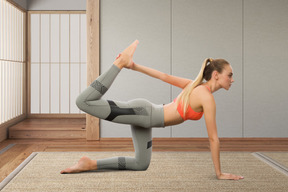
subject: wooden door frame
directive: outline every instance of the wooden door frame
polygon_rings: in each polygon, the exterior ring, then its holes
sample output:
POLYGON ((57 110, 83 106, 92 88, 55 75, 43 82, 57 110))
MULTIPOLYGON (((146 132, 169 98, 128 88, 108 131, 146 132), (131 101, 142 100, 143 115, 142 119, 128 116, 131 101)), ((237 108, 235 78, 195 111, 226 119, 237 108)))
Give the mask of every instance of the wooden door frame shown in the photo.
MULTIPOLYGON (((87 30, 87 85, 89 86, 99 75, 100 48, 100 29, 99 31, 100 25, 99 26, 100 16, 100 0, 86 0, 86 8, 87 30)), ((99 119, 90 115, 86 114, 86 140, 99 140, 100 136, 99 119)))

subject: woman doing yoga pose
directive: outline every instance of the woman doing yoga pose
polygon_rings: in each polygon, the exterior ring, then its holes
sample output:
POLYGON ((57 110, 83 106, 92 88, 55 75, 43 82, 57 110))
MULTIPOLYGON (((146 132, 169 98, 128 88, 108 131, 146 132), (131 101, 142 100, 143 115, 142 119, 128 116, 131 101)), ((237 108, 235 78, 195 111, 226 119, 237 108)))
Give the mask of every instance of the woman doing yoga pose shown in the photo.
POLYGON ((232 69, 229 63, 223 59, 206 59, 203 63, 200 71, 195 81, 166 74, 156 70, 134 63, 133 59, 133 55, 138 44, 137 39, 118 56, 109 70, 102 74, 85 90, 78 96, 76 103, 81 110, 89 114, 99 118, 117 123, 130 124, 132 132, 133 142, 135 150, 135 157, 118 157, 96 160, 92 160, 85 156, 81 158, 77 164, 60 172, 62 173, 72 173, 93 170, 109 169, 128 170, 146 170, 150 164, 152 149, 152 128, 169 126, 179 124, 187 120, 198 120, 204 115, 210 144, 210 148, 214 165, 216 175, 218 179, 232 179, 236 180, 243 179, 243 177, 231 174, 222 173, 220 166, 220 145, 217 133, 216 118, 216 107, 214 98, 212 93, 222 88, 228 90, 233 82, 233 76, 232 69), (137 99, 126 102, 122 102, 102 99, 101 98, 109 88, 120 71, 123 67, 137 71, 161 80, 165 82, 183 89, 179 96, 171 103, 164 105, 156 105, 144 99, 137 99), (205 83, 201 82, 205 79, 205 83))

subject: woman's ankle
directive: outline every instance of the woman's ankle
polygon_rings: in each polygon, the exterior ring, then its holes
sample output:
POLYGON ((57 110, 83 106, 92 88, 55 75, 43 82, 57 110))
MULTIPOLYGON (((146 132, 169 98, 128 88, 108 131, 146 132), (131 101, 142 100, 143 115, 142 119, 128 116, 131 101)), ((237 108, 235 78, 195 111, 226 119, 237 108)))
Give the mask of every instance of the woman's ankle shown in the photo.
POLYGON ((121 69, 125 66, 122 64, 121 63, 118 59, 116 60, 112 63, 120 69, 121 69))

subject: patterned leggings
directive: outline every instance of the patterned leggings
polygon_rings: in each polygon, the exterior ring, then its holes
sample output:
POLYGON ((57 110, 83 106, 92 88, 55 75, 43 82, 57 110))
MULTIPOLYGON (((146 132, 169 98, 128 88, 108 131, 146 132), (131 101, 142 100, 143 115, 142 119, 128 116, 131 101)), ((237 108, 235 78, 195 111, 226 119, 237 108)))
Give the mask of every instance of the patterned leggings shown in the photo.
POLYGON ((109 88, 120 71, 119 67, 112 65, 109 70, 102 74, 88 87, 79 95, 76 101, 77 106, 83 111, 91 115, 99 118, 117 123, 130 124, 131 128, 135 153, 135 157, 119 157, 97 160, 97 169, 109 169, 132 170, 146 170, 149 166, 151 158, 152 148, 152 127, 164 127, 164 116, 163 105, 156 105, 144 99, 137 99, 125 102, 106 100, 101 99, 101 98, 109 88))

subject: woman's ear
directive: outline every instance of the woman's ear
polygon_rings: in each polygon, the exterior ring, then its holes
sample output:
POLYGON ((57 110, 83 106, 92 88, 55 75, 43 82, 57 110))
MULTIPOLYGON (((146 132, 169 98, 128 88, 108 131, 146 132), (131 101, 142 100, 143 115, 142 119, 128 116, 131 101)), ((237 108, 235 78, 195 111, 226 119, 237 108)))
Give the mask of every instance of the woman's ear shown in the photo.
POLYGON ((216 80, 220 79, 219 78, 219 74, 216 70, 212 72, 212 77, 216 80))

